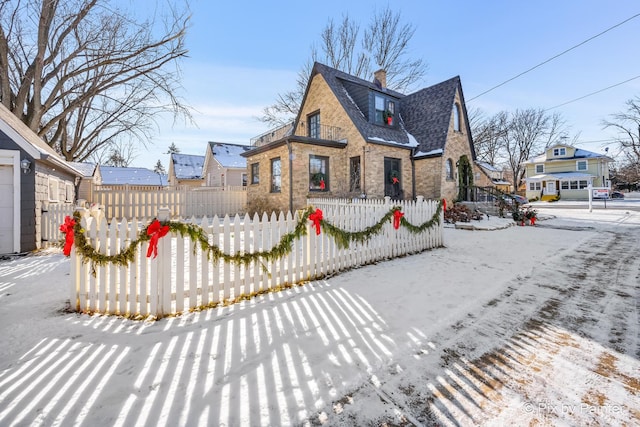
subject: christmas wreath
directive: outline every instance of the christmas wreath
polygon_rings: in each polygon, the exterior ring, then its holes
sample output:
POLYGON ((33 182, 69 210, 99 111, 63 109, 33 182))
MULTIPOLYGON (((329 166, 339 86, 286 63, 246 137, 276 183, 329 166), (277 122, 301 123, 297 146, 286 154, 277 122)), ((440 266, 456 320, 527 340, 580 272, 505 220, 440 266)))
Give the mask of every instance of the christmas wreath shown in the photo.
POLYGON ((314 185, 320 185, 321 182, 325 180, 324 174, 320 172, 316 172, 318 173, 314 173, 311 177, 311 180, 314 185))
POLYGON ((394 184, 399 184, 400 180, 399 182, 400 175, 398 171, 396 170, 392 170, 389 174, 389 183, 394 184))

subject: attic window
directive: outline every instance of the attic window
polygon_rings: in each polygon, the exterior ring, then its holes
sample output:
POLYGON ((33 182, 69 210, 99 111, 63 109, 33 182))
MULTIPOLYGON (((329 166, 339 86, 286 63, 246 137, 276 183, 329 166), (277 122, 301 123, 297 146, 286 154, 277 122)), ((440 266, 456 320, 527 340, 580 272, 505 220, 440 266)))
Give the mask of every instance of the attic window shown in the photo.
POLYGON ((553 155, 556 156, 565 156, 566 154, 566 148, 562 147, 563 148, 554 148, 553 151, 553 155))
POLYGON ((308 127, 309 137, 319 139, 321 135, 320 134, 320 113, 318 112, 308 116, 308 121, 309 125, 308 127))
POLYGON ((459 132, 461 131, 460 110, 460 106, 458 103, 454 103, 453 109, 454 123, 454 131, 459 132))
POLYGON ((393 126, 395 123, 395 102, 384 97, 380 95, 375 95, 374 100, 374 107, 375 111, 374 116, 374 123, 382 125, 393 126))

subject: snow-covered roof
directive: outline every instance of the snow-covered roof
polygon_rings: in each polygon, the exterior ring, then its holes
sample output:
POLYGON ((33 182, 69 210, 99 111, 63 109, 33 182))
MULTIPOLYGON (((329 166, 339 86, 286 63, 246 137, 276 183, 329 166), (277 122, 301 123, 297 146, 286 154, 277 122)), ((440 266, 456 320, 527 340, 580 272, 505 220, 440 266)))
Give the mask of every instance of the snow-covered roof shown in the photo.
MULTIPOLYGON (((604 154, 597 153, 579 148, 575 148, 575 152, 573 156, 569 156, 557 157, 548 159, 546 153, 550 150, 548 149, 543 153, 527 160, 524 164, 538 163, 542 163, 548 161, 562 161, 579 159, 598 158, 603 158, 612 161, 614 161, 604 154)), ((561 147, 572 148, 574 147, 568 146, 563 146, 561 147)))
POLYGON ((177 179, 201 179, 205 157, 205 156, 194 155, 175 153, 171 153, 171 161, 173 165, 174 173, 177 179))
POLYGON ((95 163, 81 162, 67 162, 77 170, 82 173, 82 176, 86 178, 91 177, 94 175, 96 168, 97 165, 95 163))
POLYGON ((593 175, 580 172, 561 172, 559 173, 554 173, 540 174, 525 178, 525 181, 539 181, 551 179, 564 180, 575 179, 593 179, 594 177, 593 175))
POLYGON ((476 161, 477 164, 484 169, 488 171, 495 172, 501 172, 499 169, 487 162, 481 161, 476 161))
POLYGON ((132 185, 140 185, 167 186, 167 175, 163 174, 159 174, 149 169, 137 167, 123 167, 99 166, 102 181, 101 182, 102 185, 123 185, 127 184, 132 185))
POLYGON ((414 156, 416 158, 434 156, 443 154, 443 149, 435 149, 427 152, 417 151, 414 156))
POLYGON ((246 168, 246 158, 242 157, 241 154, 252 149, 253 147, 246 145, 231 144, 216 142, 209 142, 213 155, 218 162, 224 167, 231 168, 246 168))

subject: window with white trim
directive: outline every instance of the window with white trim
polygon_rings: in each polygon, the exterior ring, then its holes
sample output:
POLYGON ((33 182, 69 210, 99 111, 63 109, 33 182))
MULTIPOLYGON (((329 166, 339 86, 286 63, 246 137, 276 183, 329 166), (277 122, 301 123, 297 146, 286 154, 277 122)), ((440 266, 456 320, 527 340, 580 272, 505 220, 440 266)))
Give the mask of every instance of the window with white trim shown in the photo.
POLYGON ((587 169, 587 161, 585 160, 580 160, 576 162, 576 170, 579 171, 586 171, 587 169))
POLYGON ((278 158, 271 159, 271 193, 277 193, 281 192, 281 160, 278 156, 278 158))
POLYGON ((579 189, 586 189, 588 186, 588 181, 584 180, 580 180, 579 182, 578 180, 578 185, 579 189))
POLYGON ((539 174, 544 173, 544 164, 536 164, 535 166, 535 170, 536 174, 539 174))
POLYGON ((561 189, 564 190, 568 190, 569 188, 569 181, 561 181, 561 189))
POLYGON ((74 186, 71 182, 66 182, 65 185, 65 201, 68 202, 73 202, 74 196, 74 186))
POLYGON ((566 154, 566 148, 562 147, 560 148, 554 148, 553 151, 553 155, 556 156, 565 156, 566 154))
POLYGON ((541 182, 537 181, 539 182, 530 182, 529 185, 529 190, 532 191, 540 191, 541 189, 541 182))
POLYGON ((58 202, 59 200, 59 183, 58 179, 49 176, 48 181, 48 200, 51 202, 58 202))

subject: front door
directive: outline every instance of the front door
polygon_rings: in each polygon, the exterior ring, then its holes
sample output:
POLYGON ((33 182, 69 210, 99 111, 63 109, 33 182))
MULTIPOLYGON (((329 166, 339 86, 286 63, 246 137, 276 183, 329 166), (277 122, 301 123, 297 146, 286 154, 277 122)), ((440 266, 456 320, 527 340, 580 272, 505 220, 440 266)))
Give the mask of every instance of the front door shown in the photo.
POLYGON ((557 193, 556 186, 556 182, 554 181, 547 181, 546 184, 546 190, 545 194, 550 195, 556 195, 557 193))
POLYGON ((402 199, 402 188, 401 165, 401 159, 384 157, 384 183, 385 196, 389 196, 393 199, 402 199))

